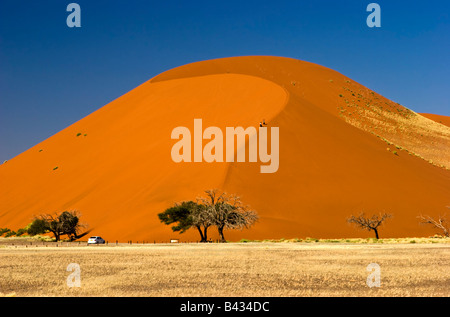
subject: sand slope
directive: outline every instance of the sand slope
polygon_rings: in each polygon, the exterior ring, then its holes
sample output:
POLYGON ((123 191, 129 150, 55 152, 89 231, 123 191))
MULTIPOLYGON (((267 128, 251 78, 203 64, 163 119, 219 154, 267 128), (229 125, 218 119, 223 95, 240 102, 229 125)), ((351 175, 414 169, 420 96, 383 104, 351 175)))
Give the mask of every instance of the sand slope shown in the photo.
POLYGON ((448 126, 446 127, 450 127, 450 117, 446 116, 433 114, 425 113, 421 113, 421 115, 427 118, 435 121, 442 124, 448 126))
MULTIPOLYGON (((160 223, 156 215, 175 202, 194 199, 206 189, 217 188, 240 195, 243 201, 258 211, 261 219, 251 230, 227 231, 226 237, 233 240, 242 238, 343 237, 372 236, 347 225, 346 218, 361 211, 369 213, 386 211, 395 215, 381 231, 381 236, 420 236, 434 234, 433 230, 419 225, 416 217, 420 212, 435 215, 445 212, 450 204, 450 171, 440 166, 448 160, 450 128, 443 125, 426 133, 435 142, 432 153, 416 135, 423 119, 431 121, 374 93, 337 72, 315 64, 279 57, 252 56, 221 59, 196 63, 176 68, 159 75, 62 131, 0 166, 0 226, 15 229, 25 226, 36 215, 77 208, 82 214, 82 220, 107 240, 164 241, 174 237, 189 240, 199 239, 195 230, 180 236, 160 223), (263 118, 272 126, 280 127, 280 168, 276 174, 260 174, 260 163, 173 163, 170 154, 174 141, 170 137, 173 128, 183 125, 193 130, 193 118, 202 118, 204 127, 256 127, 263 118), (351 97, 367 100, 366 110, 355 111, 351 121, 347 105, 354 102, 351 97), (406 138, 415 150, 398 149, 384 141, 406 138), (381 108, 374 117, 376 102, 383 102, 393 111, 397 109, 398 116, 386 115, 381 108), (383 131, 377 135, 362 123, 376 120, 383 131), (435 165, 428 163, 431 153, 440 161, 435 165), (397 132, 389 127, 402 126, 397 132)), ((210 229, 211 237, 216 237, 215 229, 210 229)))

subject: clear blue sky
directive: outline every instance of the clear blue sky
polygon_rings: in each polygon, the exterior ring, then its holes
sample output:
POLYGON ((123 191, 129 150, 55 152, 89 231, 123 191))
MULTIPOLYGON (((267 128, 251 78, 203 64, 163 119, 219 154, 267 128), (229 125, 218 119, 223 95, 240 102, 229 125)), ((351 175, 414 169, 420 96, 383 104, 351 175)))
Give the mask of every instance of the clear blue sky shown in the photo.
POLYGON ((10 159, 89 114, 158 74, 172 68, 195 61, 232 56, 255 55, 270 55, 291 57, 316 63, 334 69, 391 99, 416 111, 450 115, 449 89, 450 57, 450 0, 425 1, 303 0, 177 1, 146 1, 128 0, 114 1, 92 0, 67 1, 59 0, 26 1, 20 0, 0 0, 0 161, 10 159), (381 28, 368 28, 366 7, 371 1, 381 5, 381 28), (68 28, 66 6, 74 1, 81 6, 81 28, 68 28))

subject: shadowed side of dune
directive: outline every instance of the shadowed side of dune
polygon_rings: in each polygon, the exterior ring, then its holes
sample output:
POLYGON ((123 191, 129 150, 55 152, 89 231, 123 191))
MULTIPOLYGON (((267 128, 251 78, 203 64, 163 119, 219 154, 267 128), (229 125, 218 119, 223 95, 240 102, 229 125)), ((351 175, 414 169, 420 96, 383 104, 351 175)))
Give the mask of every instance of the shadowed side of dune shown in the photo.
MULTIPOLYGON (((243 164, 233 164, 227 176, 226 191, 241 193, 242 198, 261 213, 260 223, 252 230, 245 233, 245 237, 257 239, 269 231, 275 238, 298 237, 319 237, 323 238, 371 236, 372 233, 362 232, 346 223, 348 217, 364 212, 368 215, 387 212, 394 216, 381 229, 382 237, 417 236, 436 233, 428 228, 420 225, 417 218, 418 214, 432 214, 445 213, 450 197, 450 183, 449 172, 409 154, 405 151, 398 150, 398 154, 388 151, 385 143, 378 138, 346 123, 301 99, 291 98, 288 106, 269 124, 282 127, 280 131, 280 167, 278 173, 263 175, 254 167, 243 164), (250 182, 251 190, 247 189, 250 182)), ((239 234, 229 233, 234 238, 238 238, 239 234)))

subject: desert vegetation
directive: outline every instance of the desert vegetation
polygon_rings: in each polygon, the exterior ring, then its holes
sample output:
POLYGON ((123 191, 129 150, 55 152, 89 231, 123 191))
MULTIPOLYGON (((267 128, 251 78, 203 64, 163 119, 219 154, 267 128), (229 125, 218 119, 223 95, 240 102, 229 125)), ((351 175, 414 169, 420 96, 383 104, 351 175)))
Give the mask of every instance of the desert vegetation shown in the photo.
POLYGON ((371 217, 367 217, 364 213, 359 214, 361 215, 356 216, 352 215, 351 217, 347 219, 348 222, 354 224, 361 229, 362 229, 374 232, 376 239, 379 239, 379 228, 387 219, 392 217, 392 215, 387 213, 385 213, 377 215, 372 215, 371 217))
MULTIPOLYGON (((260 218, 256 212, 243 204, 238 196, 221 193, 216 189, 205 191, 206 197, 197 197, 197 202, 191 201, 185 201, 177 203, 157 215, 160 221, 167 225, 172 225, 172 230, 181 234, 192 228, 198 230, 200 237, 200 242, 212 242, 208 237, 208 229, 216 226, 220 239, 216 242, 228 242, 225 238, 224 229, 238 229, 249 228, 260 218)), ((253 240, 243 238, 237 242, 292 242, 315 243, 354 243, 358 244, 377 243, 446 243, 450 241, 441 238, 450 238, 450 228, 446 214, 435 217, 424 215, 417 216, 419 224, 430 226, 437 230, 434 236, 428 237, 402 238, 380 238, 380 227, 394 215, 387 213, 381 213, 368 216, 363 212, 357 216, 353 215, 347 218, 347 222, 362 230, 373 231, 375 238, 345 238, 325 239, 308 237, 304 238, 273 239, 253 240)), ((15 231, 8 228, 0 228, 0 238, 13 238, 36 239, 44 241, 52 241, 48 233, 53 234, 53 241, 59 242, 63 235, 67 237, 65 241, 70 242, 81 239, 92 230, 86 230, 88 225, 80 222, 81 215, 77 210, 51 214, 44 214, 34 218, 28 225, 15 231)), ((15 239, 19 246, 25 240, 15 239)), ((7 240, 1 240, 3 244, 7 244, 7 240)))
POLYGON ((439 230, 440 233, 446 237, 450 237, 450 228, 449 223, 446 217, 446 215, 441 215, 436 218, 434 218, 428 215, 421 215, 417 217, 419 218, 421 223, 426 225, 430 225, 434 228, 439 230))
POLYGON ((208 229, 212 224, 206 212, 204 206, 192 201, 184 201, 186 202, 177 203, 163 212, 158 214, 160 221, 167 225, 174 224, 171 228, 175 232, 183 233, 192 228, 196 228, 201 236, 200 242, 207 242, 208 238, 207 233, 208 229))
MULTIPOLYGON (((424 117, 405 107, 384 97, 350 82, 346 80, 347 85, 341 88, 348 93, 339 94, 337 110, 339 110, 339 115, 348 123, 374 135, 390 144, 396 144, 398 149, 425 160, 431 164, 445 169, 449 169, 449 156, 448 145, 450 141, 450 128, 444 125, 424 117)), ((398 152, 393 154, 398 156, 398 152)))
POLYGON ((182 233, 192 227, 198 230, 201 238, 201 242, 207 242, 207 231, 209 227, 216 226, 220 237, 220 242, 226 242, 224 234, 224 229, 238 229, 249 228, 258 220, 258 216, 256 212, 243 204, 240 198, 236 195, 229 195, 216 189, 205 190, 206 197, 198 197, 196 202, 192 201, 177 203, 158 215, 160 221, 168 225, 176 223, 176 225, 172 226, 172 230, 182 233))
POLYGON ((136 246, 60 247, 36 247, 30 248, 0 247, 2 266, 0 273, 0 293, 11 296, 196 296, 450 296, 448 282, 449 277, 448 266, 450 256, 448 244, 383 244, 353 245, 349 244, 273 243, 190 244, 169 244, 136 246), (369 274, 365 268, 374 261, 381 267, 381 286, 369 288, 365 281, 369 274), (66 270, 71 262, 79 264, 81 271, 81 287, 68 287, 66 280, 71 273, 66 270))
POLYGON ((37 217, 29 224, 25 227, 14 231, 8 228, 0 228, 0 236, 11 237, 19 237, 24 235, 33 236, 37 236, 42 234, 51 233, 53 234, 56 241, 60 241, 62 236, 66 235, 69 241, 74 241, 83 237, 88 234, 91 230, 84 231, 88 225, 80 222, 81 214, 75 210, 73 211, 64 211, 60 213, 52 214, 44 214, 37 217))
MULTIPOLYGON (((348 220, 359 228, 375 232, 375 238, 357 239, 322 239, 316 238, 265 240, 251 240, 245 239, 232 243, 207 244, 203 243, 137 244, 110 244, 90 248, 77 243, 35 243, 21 237, 0 238, 0 255, 2 259, 2 269, 0 273, 0 296, 449 296, 448 271, 450 238, 444 234, 426 238, 379 238, 378 229, 391 214, 362 215, 352 216, 348 220), (368 274, 366 268, 371 263, 377 263, 381 269, 381 286, 372 288, 366 284, 368 274), (80 287, 67 286, 68 266, 75 263, 81 268, 80 287)), ((207 231, 208 227, 239 228, 251 225, 257 218, 256 213, 244 207, 238 198, 210 189, 195 202, 191 201, 178 203, 159 215, 162 222, 173 225, 172 230, 182 233, 191 228, 197 228, 204 242, 207 241, 207 231), (235 215, 227 217, 234 212, 242 213, 244 219, 247 211, 251 211, 252 216, 243 220, 235 215), (217 204, 228 204, 234 208, 224 207, 217 204)), ((79 212, 65 212, 53 215, 43 215, 34 219, 24 230, 30 235, 54 231, 55 238, 64 234, 72 241, 88 233, 80 233, 79 212)), ((445 217, 419 216, 419 221, 440 229, 440 224, 446 224, 445 217)), ((9 233, 10 229, 0 229, 1 234, 9 233)))

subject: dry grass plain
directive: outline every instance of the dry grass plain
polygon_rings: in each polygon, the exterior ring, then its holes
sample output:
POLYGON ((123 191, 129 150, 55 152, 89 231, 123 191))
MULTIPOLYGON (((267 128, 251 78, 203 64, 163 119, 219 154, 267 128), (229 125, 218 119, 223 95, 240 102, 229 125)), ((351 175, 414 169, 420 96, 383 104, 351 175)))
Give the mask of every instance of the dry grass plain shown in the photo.
POLYGON ((262 242, 256 243, 200 244, 168 244, 91 246, 53 247, 0 245, 0 293, 4 296, 33 297, 61 296, 74 297, 106 296, 111 297, 144 296, 154 297, 209 296, 226 297, 230 296, 285 297, 310 296, 450 296, 450 245, 446 243, 414 244, 290 243, 279 243, 262 242), (371 263, 379 263, 381 270, 381 287, 367 287, 366 280, 369 274, 365 267, 371 263), (68 287, 66 281, 71 272, 66 271, 70 263, 79 263, 81 271, 81 287, 68 287))

